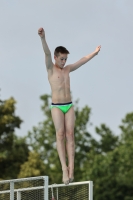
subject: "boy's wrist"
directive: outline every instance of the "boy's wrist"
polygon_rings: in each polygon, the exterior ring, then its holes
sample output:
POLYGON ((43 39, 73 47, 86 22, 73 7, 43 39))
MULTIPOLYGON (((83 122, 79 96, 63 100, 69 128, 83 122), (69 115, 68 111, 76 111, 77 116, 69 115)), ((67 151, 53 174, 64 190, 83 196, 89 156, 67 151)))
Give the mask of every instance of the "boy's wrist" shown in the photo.
POLYGON ((45 36, 41 36, 40 35, 41 39, 45 40, 45 36))
POLYGON ((94 51, 94 56, 98 54, 98 52, 96 51, 94 51))

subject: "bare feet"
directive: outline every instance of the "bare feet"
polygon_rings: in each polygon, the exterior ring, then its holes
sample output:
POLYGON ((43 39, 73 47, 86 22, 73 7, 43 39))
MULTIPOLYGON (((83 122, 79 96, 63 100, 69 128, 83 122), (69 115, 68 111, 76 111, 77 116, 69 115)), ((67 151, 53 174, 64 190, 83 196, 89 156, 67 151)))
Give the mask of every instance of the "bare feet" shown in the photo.
POLYGON ((63 169, 63 183, 66 185, 70 184, 69 183, 68 169, 67 167, 67 169, 63 169))
POLYGON ((68 170, 69 174, 69 183, 73 182, 74 178, 74 170, 71 170, 69 166, 68 170))

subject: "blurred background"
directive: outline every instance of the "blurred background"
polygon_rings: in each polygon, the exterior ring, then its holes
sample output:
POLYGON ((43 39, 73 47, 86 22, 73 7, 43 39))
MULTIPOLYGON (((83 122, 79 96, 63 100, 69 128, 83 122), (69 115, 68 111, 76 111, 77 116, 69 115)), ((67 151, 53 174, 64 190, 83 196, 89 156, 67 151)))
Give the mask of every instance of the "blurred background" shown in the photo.
POLYGON ((48 0, 18 0, 0 0, 0 179, 7 179, 45 175, 49 176, 50 184, 62 182, 62 175, 60 163, 56 149, 56 141, 55 130, 52 122, 50 110, 51 98, 51 90, 48 82, 43 49, 40 39, 37 33, 39 28, 43 27, 45 31, 47 42, 54 58, 53 54, 54 50, 57 46, 65 46, 70 52, 68 60, 68 64, 75 62, 84 56, 94 51, 98 44, 102 46, 101 50, 97 56, 85 65, 70 74, 72 98, 74 103, 76 117, 75 134, 76 147, 75 162, 75 177, 74 181, 79 181, 94 180, 94 200, 115 200, 133 200, 133 170, 132 166, 133 158, 133 63, 132 59, 133 33, 133 0, 114 0, 110 1, 104 0, 66 0, 48 0))

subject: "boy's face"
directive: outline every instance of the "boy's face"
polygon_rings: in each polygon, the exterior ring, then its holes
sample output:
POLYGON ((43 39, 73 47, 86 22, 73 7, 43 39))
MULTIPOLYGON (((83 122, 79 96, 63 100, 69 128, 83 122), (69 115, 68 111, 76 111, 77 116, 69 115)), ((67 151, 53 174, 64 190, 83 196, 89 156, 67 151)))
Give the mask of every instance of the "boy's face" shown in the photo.
POLYGON ((59 68, 63 68, 64 67, 67 60, 67 54, 63 54, 59 53, 59 55, 57 57, 55 56, 54 55, 55 63, 59 68))

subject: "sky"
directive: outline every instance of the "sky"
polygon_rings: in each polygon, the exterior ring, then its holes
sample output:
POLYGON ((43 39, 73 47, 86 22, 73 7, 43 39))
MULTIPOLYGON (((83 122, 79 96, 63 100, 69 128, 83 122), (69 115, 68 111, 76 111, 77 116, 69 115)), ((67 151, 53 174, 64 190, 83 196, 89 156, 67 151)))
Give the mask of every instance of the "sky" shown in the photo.
POLYGON ((43 122, 44 118, 41 108, 41 103, 40 96, 44 94, 51 94, 51 90, 48 82, 43 51, 41 41, 37 33, 40 27, 44 28, 48 45, 52 53, 52 59, 55 47, 60 46, 64 46, 69 50, 70 54, 68 58, 67 64, 73 63, 77 61, 81 58, 93 52, 98 45, 102 46, 99 54, 86 64, 70 74, 71 82, 71 88, 73 100, 79 99, 79 107, 82 108, 87 104, 91 109, 91 121, 93 126, 88 128, 90 132, 94 133, 94 127, 104 123, 116 134, 120 134, 119 125, 126 114, 133 111, 133 22, 133 11, 132 13, 133 4, 133 0, 42 0, 0 0, 0 90, 0 98, 3 100, 14 97, 17 102, 16 107, 16 113, 23 121, 21 128, 16 130, 17 135, 24 136, 31 130, 33 126, 37 126, 39 122, 43 122))

